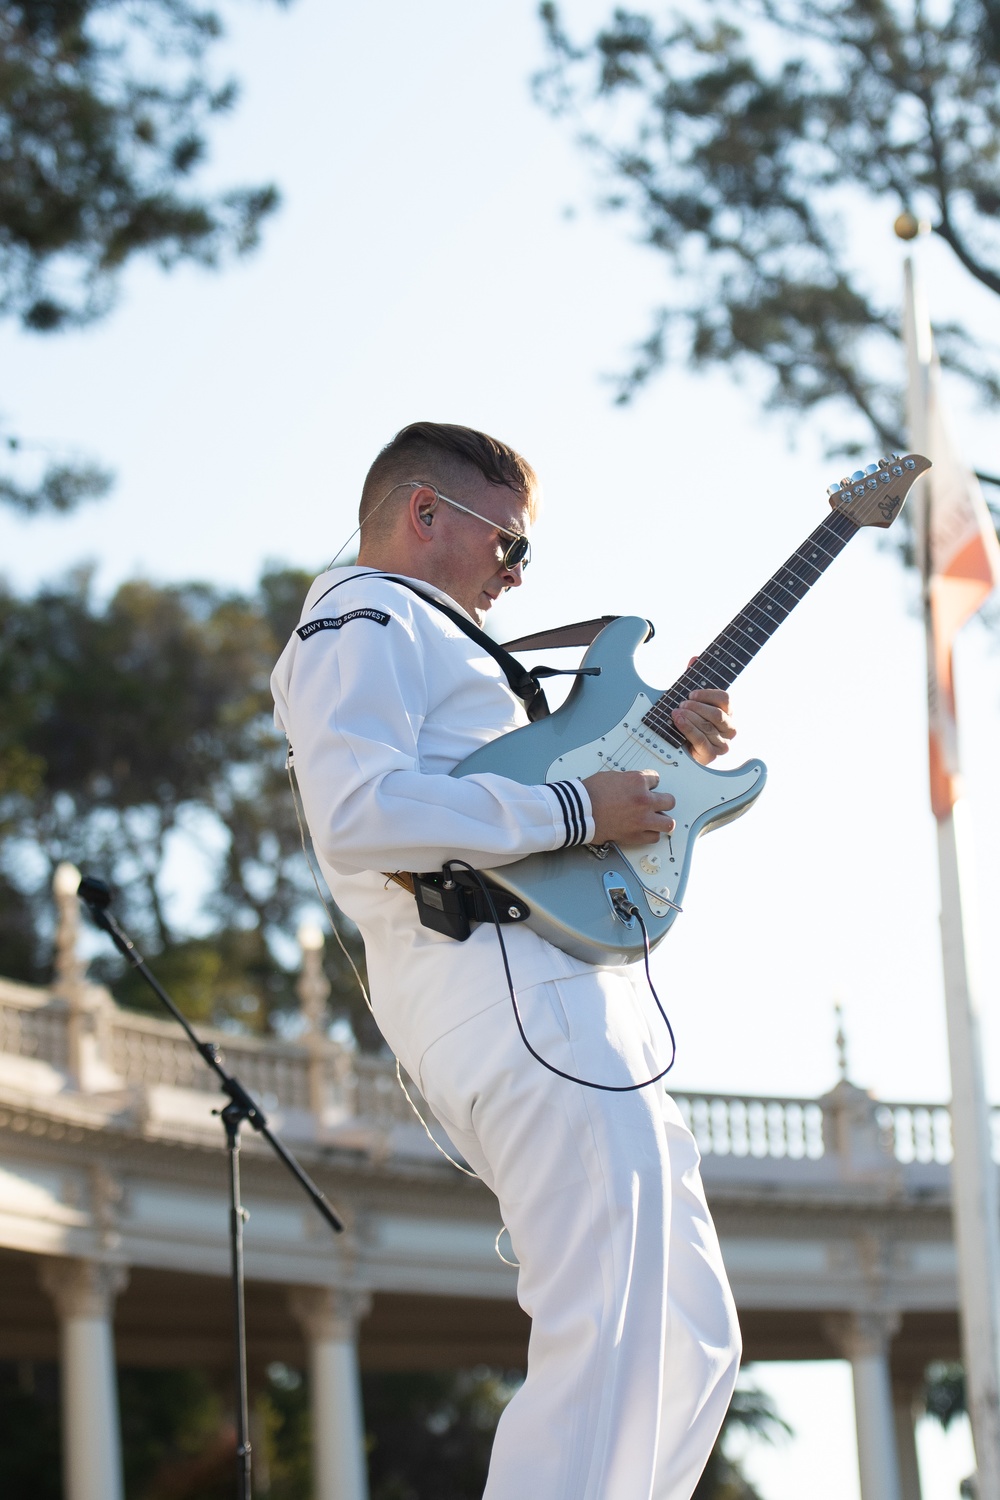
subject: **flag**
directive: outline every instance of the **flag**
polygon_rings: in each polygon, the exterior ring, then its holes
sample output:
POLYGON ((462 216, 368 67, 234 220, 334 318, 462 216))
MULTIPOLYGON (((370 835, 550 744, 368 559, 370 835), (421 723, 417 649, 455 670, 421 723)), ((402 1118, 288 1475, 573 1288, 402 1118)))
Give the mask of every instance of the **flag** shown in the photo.
POLYGON ((927 600, 929 737, 931 803, 936 819, 948 816, 959 793, 957 727, 952 654, 957 631, 977 612, 1000 581, 1000 545, 976 476, 960 460, 943 410, 939 363, 931 338, 923 341, 930 354, 924 377, 926 452, 934 465, 926 479, 925 514, 921 534, 922 566, 927 600))

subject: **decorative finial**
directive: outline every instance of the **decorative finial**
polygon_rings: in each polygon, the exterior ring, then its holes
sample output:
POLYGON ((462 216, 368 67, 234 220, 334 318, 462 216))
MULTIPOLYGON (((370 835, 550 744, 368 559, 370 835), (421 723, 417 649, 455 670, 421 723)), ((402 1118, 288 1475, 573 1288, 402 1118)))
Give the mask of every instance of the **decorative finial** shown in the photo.
POLYGON ((843 1008, 839 999, 834 1002, 834 1010, 837 1023, 837 1029, 835 1039, 837 1050, 838 1070, 840 1081, 844 1082, 848 1080, 847 1045, 844 1027, 843 1008))
POLYGON ((78 892, 81 877, 78 869, 68 862, 62 862, 55 869, 52 886, 57 908, 57 921, 54 964, 57 987, 67 1000, 77 1000, 84 980, 86 967, 79 954, 79 942, 80 924, 78 892))
POLYGON ((894 220, 894 230, 897 237, 905 241, 911 241, 919 236, 931 232, 931 223, 926 220, 918 220, 910 211, 904 211, 894 220))
POLYGON ((301 1004, 302 1013, 307 1023, 307 1034, 322 1036, 325 1032, 325 1011, 326 1001, 331 991, 331 985, 324 972, 322 962, 324 939, 321 930, 314 924, 306 923, 299 927, 297 937, 302 954, 302 968, 296 987, 301 1004))

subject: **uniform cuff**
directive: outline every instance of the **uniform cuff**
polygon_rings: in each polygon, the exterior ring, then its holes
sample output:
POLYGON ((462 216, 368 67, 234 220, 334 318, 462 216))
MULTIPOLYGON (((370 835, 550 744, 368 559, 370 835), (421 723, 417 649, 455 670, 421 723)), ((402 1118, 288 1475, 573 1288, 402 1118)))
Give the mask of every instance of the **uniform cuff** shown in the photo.
MULTIPOLYGON (((553 793, 557 802, 565 835, 564 841, 557 847, 568 848, 593 842, 596 828, 589 794, 581 779, 576 778, 548 784, 548 790, 553 793)), ((557 829, 561 819, 557 816, 557 829)))

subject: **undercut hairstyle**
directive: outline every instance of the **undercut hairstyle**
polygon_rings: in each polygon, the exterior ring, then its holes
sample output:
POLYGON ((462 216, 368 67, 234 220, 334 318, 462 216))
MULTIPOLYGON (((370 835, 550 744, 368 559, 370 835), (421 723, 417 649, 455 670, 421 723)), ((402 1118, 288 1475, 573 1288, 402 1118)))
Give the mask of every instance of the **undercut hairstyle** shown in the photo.
POLYGON ((479 479, 508 489, 525 499, 532 520, 535 513, 538 483, 534 470, 513 448, 484 433, 464 426, 423 421, 406 426, 382 449, 366 475, 359 511, 363 542, 368 542, 390 531, 397 507, 381 503, 395 486, 418 480, 445 491, 479 479))

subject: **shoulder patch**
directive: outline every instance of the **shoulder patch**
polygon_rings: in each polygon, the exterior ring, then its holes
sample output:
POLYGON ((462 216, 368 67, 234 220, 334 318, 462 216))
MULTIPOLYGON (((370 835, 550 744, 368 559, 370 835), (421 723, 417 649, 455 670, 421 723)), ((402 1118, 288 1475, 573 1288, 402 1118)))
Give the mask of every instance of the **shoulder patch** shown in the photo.
POLYGON ((358 619, 370 619, 383 626, 387 625, 391 617, 387 612, 369 607, 362 607, 350 611, 340 616, 315 619, 296 629, 296 633, 303 641, 322 630, 339 630, 348 622, 358 619))

